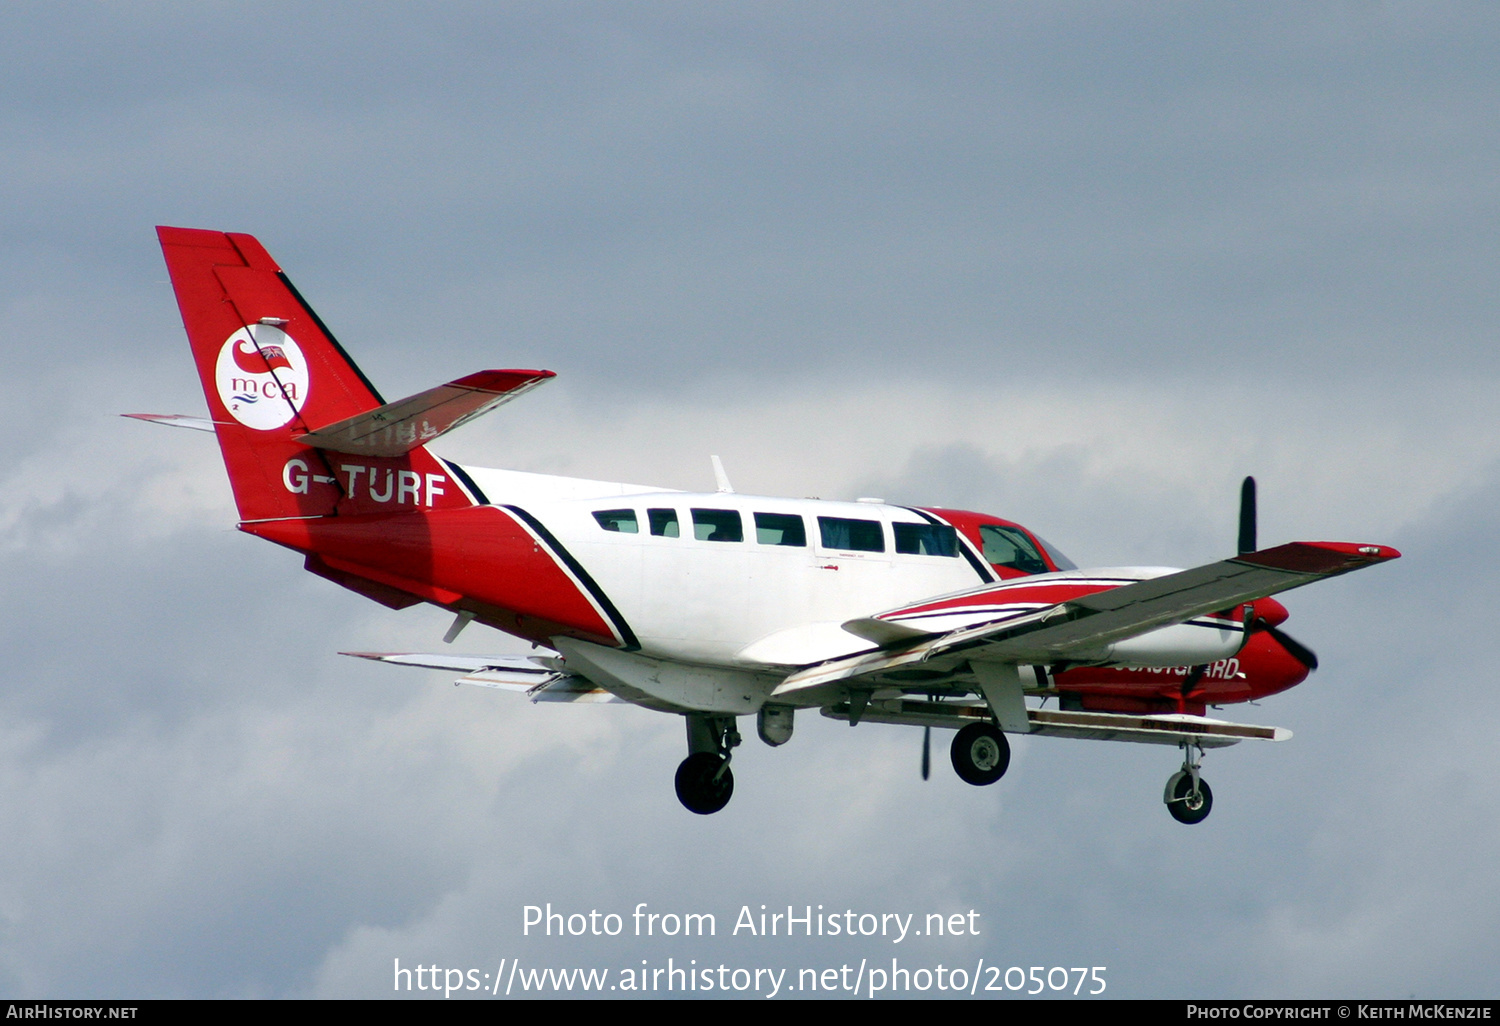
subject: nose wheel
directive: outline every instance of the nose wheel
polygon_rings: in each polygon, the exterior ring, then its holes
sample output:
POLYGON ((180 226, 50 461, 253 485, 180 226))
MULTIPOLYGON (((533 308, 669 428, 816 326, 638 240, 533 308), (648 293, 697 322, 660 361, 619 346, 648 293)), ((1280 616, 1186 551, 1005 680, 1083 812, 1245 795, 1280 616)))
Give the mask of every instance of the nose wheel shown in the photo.
POLYGON ((1207 818, 1212 808, 1213 800, 1212 791, 1208 784, 1199 774, 1202 749, 1190 743, 1184 743, 1185 756, 1182 768, 1170 777, 1165 788, 1164 799, 1170 814, 1178 822, 1189 825, 1200 823, 1207 818), (1193 752, 1196 747, 1199 757, 1194 759, 1193 752))

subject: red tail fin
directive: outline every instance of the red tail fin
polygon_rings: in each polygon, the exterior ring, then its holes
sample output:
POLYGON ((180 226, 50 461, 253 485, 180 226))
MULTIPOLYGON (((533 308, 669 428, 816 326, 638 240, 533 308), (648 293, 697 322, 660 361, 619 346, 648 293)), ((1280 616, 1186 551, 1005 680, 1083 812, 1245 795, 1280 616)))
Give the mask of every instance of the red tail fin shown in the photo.
POLYGON ((296 438, 378 407, 383 401, 257 240, 249 235, 159 226, 158 233, 242 520, 469 506, 475 503, 448 466, 421 447, 398 457, 346 456, 301 444, 296 438))

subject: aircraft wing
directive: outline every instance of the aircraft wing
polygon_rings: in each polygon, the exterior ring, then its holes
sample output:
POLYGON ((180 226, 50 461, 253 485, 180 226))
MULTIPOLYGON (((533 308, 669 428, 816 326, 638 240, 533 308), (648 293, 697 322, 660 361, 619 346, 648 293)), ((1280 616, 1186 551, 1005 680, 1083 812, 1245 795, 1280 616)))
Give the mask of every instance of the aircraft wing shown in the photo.
MULTIPOLYGON (((1040 607, 997 609, 993 586, 973 591, 973 620, 938 633, 927 633, 918 626, 933 604, 914 606, 847 623, 844 629, 882 645, 882 649, 810 666, 792 674, 773 692, 777 695, 947 657, 1039 665, 1087 661, 1110 644, 1207 614, 1232 609, 1240 604, 1399 557, 1399 552, 1387 546, 1329 542, 1292 543, 1156 578, 1104 589, 1040 607)), ((963 601, 942 604, 945 625, 963 617, 963 601)))
POLYGON ((529 391, 555 376, 554 372, 542 370, 489 370, 481 371, 298 436, 295 441, 314 447, 343 453, 385 457, 401 456, 529 391))
POLYGON ((406 653, 344 652, 340 654, 393 664, 462 673, 453 683, 475 685, 525 693, 534 701, 601 703, 618 703, 623 701, 582 677, 554 668, 556 656, 473 656, 442 653, 406 653))

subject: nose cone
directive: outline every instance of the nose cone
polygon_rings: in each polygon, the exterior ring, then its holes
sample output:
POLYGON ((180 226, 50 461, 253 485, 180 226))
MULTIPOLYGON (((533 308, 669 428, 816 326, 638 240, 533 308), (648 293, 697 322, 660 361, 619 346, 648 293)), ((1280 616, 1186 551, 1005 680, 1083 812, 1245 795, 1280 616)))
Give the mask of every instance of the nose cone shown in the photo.
POLYGON ((1284 605, 1275 599, 1270 597, 1257 600, 1254 604, 1256 618, 1262 619, 1273 626, 1279 626, 1287 620, 1289 614, 1284 605))
POLYGON ((1302 683, 1310 674, 1310 668, 1292 655, 1266 631, 1256 631, 1251 637, 1239 657, 1252 700, 1280 692, 1302 683))

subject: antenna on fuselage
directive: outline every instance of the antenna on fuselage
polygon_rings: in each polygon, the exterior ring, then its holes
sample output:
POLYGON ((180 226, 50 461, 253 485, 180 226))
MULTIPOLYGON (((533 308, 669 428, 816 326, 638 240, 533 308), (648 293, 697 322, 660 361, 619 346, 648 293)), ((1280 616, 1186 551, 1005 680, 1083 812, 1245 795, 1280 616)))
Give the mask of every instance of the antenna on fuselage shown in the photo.
POLYGON ((715 478, 717 491, 721 493, 734 493, 734 489, 729 481, 721 460, 718 455, 710 455, 715 478))

